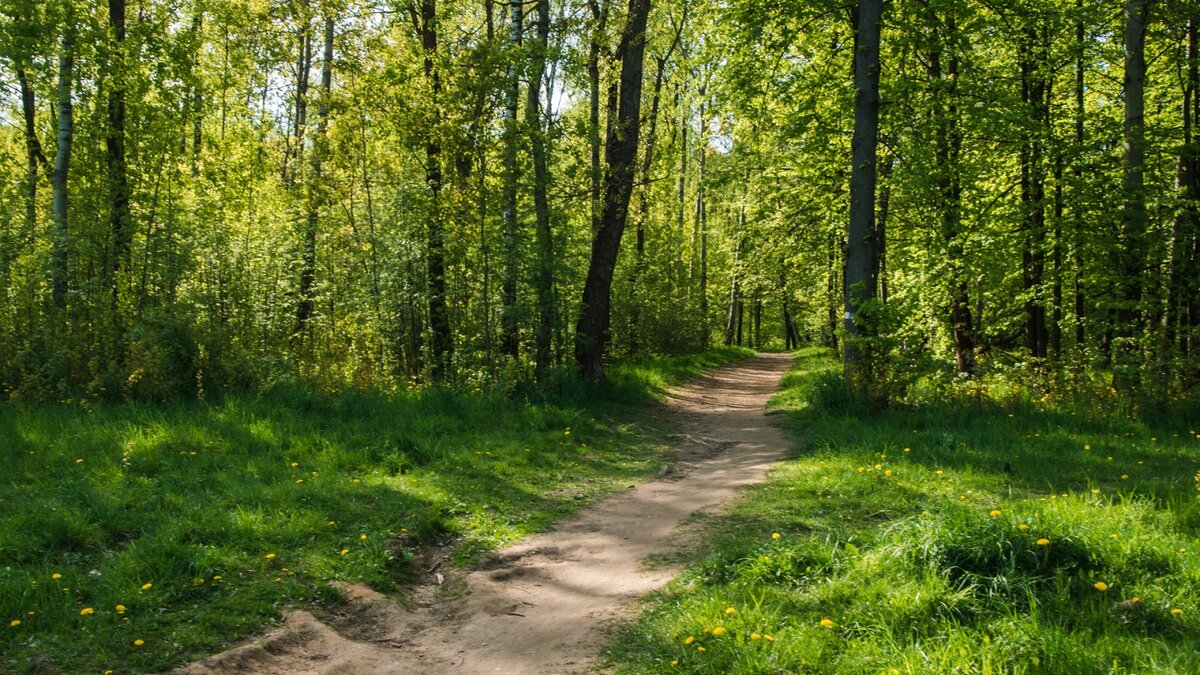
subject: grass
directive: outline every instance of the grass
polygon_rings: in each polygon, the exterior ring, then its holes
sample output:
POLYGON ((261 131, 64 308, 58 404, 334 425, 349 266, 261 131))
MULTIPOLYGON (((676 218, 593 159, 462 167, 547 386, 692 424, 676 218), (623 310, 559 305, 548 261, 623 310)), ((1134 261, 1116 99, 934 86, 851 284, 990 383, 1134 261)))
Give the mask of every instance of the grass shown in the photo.
POLYGON ((748 355, 743 350, 719 350, 701 356, 651 359, 617 366, 604 388, 565 380, 554 398, 431 389, 391 396, 360 392, 326 395, 286 388, 258 397, 231 397, 214 404, 128 405, 86 409, 79 407, 0 408, 0 454, 5 470, 0 501, 0 672, 152 672, 182 664, 222 649, 276 621, 287 607, 328 608, 341 601, 328 581, 363 581, 383 591, 399 591, 412 577, 408 559, 425 544, 457 538, 462 561, 545 527, 615 488, 658 471, 671 452, 641 412, 666 387, 708 367, 748 355))
POLYGON ((1094 413, 1100 406, 1033 396, 955 400, 927 396, 925 402, 869 414, 850 413, 827 354, 814 350, 801 352, 774 403, 796 440, 796 453, 720 519, 708 522, 707 541, 680 578, 646 602, 638 619, 622 630, 608 648, 608 666, 619 672, 769 673, 1169 673, 1200 672, 1200 522, 1198 416, 1159 410, 1149 423, 1094 413))

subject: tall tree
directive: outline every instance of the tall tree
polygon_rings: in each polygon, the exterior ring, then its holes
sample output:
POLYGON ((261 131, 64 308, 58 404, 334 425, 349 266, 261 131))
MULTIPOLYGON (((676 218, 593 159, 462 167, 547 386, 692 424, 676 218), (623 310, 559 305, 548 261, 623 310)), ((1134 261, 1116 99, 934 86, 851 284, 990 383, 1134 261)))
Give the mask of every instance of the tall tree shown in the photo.
POLYGON ((851 161, 849 221, 845 246, 844 301, 845 310, 844 327, 847 334, 843 360, 847 376, 861 386, 870 386, 873 376, 869 354, 864 354, 858 338, 869 337, 876 328, 863 322, 859 315, 863 306, 877 296, 877 270, 873 266, 879 260, 874 252, 876 171, 879 116, 880 41, 883 0, 860 0, 853 14, 855 22, 854 81, 855 95, 851 161))
POLYGON ((603 357, 610 324, 611 285, 628 213, 628 206, 633 186, 640 132, 641 98, 646 26, 652 0, 630 0, 625 25, 618 49, 620 65, 619 100, 616 111, 611 109, 605 151, 607 170, 604 180, 603 208, 598 229, 593 235, 590 258, 576 330, 575 355, 581 374, 590 379, 600 380, 604 379, 603 357))
POLYGON ((69 244, 70 232, 68 216, 69 191, 68 184, 72 147, 74 136, 72 88, 74 72, 75 31, 73 14, 68 6, 58 63, 58 119, 56 135, 57 143, 53 173, 51 178, 53 227, 51 241, 51 274, 52 300, 55 307, 61 309, 66 308, 69 286, 69 244))
POLYGON ((325 187, 322 183, 324 162, 328 149, 327 133, 332 82, 333 54, 335 26, 333 15, 327 15, 324 20, 323 53, 320 97, 318 103, 316 136, 312 153, 312 173, 308 185, 308 210, 305 222, 301 256, 301 266, 299 280, 299 302, 296 318, 296 334, 303 338, 314 310, 314 288, 316 269, 316 249, 320 214, 325 202, 325 187))
POLYGON ((436 64, 438 44, 436 0, 420 0, 419 8, 410 4, 414 24, 418 27, 422 46, 424 76, 429 87, 432 123, 428 126, 425 144, 426 165, 425 170, 426 184, 429 191, 430 203, 426 219, 426 252, 428 309, 431 334, 432 375, 436 379, 444 376, 449 368, 453 345, 446 295, 445 231, 441 211, 441 197, 443 177, 441 162, 442 149, 439 137, 442 116, 440 110, 442 90, 441 77, 436 64))
MULTIPOLYGON (((1121 276, 1121 292, 1117 315, 1118 328, 1120 335, 1130 341, 1136 338, 1141 327, 1141 309, 1147 228, 1147 217, 1144 175, 1145 151, 1145 85, 1147 70, 1145 55, 1145 39, 1153 0, 1127 0, 1125 10, 1124 137, 1124 186, 1119 261, 1121 276)), ((1132 358, 1131 353, 1137 348, 1127 343, 1122 350, 1122 358, 1132 358)))
POLYGON ((534 195, 536 264, 534 285, 537 301, 537 322, 535 330, 535 372, 537 380, 542 380, 550 364, 552 335, 555 317, 553 239, 548 193, 549 183, 547 142, 545 128, 542 120, 541 93, 549 44, 550 20, 550 0, 535 0, 535 13, 536 39, 531 51, 531 61, 526 110, 534 172, 533 191, 534 195))
MULTIPOLYGON (((111 32, 107 111, 106 155, 108 172, 108 191, 112 248, 109 264, 111 300, 111 307, 114 314, 118 311, 120 276, 123 270, 128 267, 132 241, 132 220, 130 208, 130 193, 126 160, 126 94, 129 66, 126 62, 126 0, 108 0, 109 26, 111 32)), ((113 320, 119 324, 119 320, 115 315, 113 320)))
POLYGON ((519 310, 517 293, 519 274, 519 243, 518 190, 520 179, 519 166, 519 132, 518 113, 520 94, 520 66, 523 60, 521 49, 523 38, 523 1, 515 0, 509 3, 510 23, 507 70, 506 74, 503 140, 503 182, 502 231, 504 254, 504 264, 501 293, 502 298, 501 317, 501 347, 503 352, 514 359, 518 356, 519 344, 518 332, 519 322, 519 310))

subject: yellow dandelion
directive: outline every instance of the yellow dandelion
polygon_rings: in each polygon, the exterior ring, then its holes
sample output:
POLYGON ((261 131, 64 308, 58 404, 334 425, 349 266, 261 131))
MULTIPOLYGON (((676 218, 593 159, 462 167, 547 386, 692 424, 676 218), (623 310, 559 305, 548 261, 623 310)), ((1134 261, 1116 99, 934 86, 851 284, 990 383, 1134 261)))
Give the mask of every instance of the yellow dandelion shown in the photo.
POLYGON ((222 578, 222 576, 220 575, 215 575, 212 577, 213 581, 220 581, 222 578))
POLYGON ((1039 538, 1036 542, 1037 545, 1041 546, 1045 546, 1050 544, 1050 540, 1046 538, 1039 538))
POLYGON ((1121 477, 1122 480, 1128 480, 1129 476, 1128 474, 1122 474, 1121 477))
POLYGON ((944 471, 940 469, 939 469, 935 471, 935 474, 940 476, 944 474, 944 471))
POLYGON ((84 616, 88 616, 93 615, 95 611, 94 608, 87 607, 80 610, 80 615, 84 616))
POLYGON ((706 651, 705 647, 702 645, 697 645, 696 649, 698 653, 699 652, 703 652, 706 651))
POLYGON ((774 637, 769 634, 763 634, 762 638, 766 641, 774 641, 774 637))
POLYGON ((886 477, 890 477, 893 475, 893 471, 889 469, 890 470, 885 470, 884 474, 886 477))
POLYGON ((120 614, 125 612, 127 608, 122 604, 117 604, 115 607, 116 611, 120 614))
POLYGON ((678 661, 677 659, 673 659, 671 662, 671 665, 674 666, 678 665, 678 661))
POLYGON ((1029 528, 1028 524, 1024 523, 1022 523, 1017 526, 1019 530, 1020 530, 1024 531, 1029 529, 1029 528))
POLYGON ((1085 444, 1083 447, 1084 450, 1087 451, 1091 450, 1091 446, 1090 443, 1085 443, 1085 444))
POLYGON ((778 532, 773 532, 771 536, 772 540, 778 540, 781 538, 781 534, 778 532))
POLYGON ((857 468, 857 471, 860 473, 864 473, 866 470, 866 468, 862 466, 861 466, 857 468))
POLYGON ((756 633, 751 633, 750 638, 752 640, 756 640, 761 639, 762 636, 758 633, 754 632, 756 633))
POLYGON ((368 539, 368 535, 364 533, 363 533, 361 534, 360 535, 360 540, 366 540, 368 539))
POLYGON ((80 464, 83 463, 84 460, 81 458, 77 459, 75 461, 76 464, 80 464))
POLYGON ((10 627, 16 627, 21 625, 21 620, 12 620, 10 623, 10 627))
POLYGON ((144 640, 140 639, 136 639, 133 643, 134 645, 139 647, 144 645, 145 644, 144 640))
POLYGON ((1181 615, 1184 611, 1180 608, 1172 608, 1169 612, 1173 615, 1181 615))
POLYGON ((1097 581, 1093 586, 1099 591, 1103 592, 1109 590, 1109 585, 1102 581, 1097 581))
POLYGON ((50 576, 52 580, 58 580, 62 578, 62 575, 59 573, 54 573, 50 576))
POLYGON ((152 588, 153 584, 151 583, 146 583, 141 586, 141 590, 148 590, 152 588))
POLYGON ((688 645, 692 644, 695 640, 694 636, 689 635, 684 641, 683 644, 688 645))
POLYGON ((277 554, 273 553, 269 553, 265 555, 265 559, 270 560, 275 558, 277 554))
POLYGON ((827 618, 823 618, 820 622, 821 627, 828 629, 833 628, 835 624, 831 619, 827 618))
POLYGON ((877 464, 873 466, 876 470, 880 470, 882 469, 882 465, 881 464, 877 464))
POLYGON ((718 626, 712 629, 712 635, 716 636, 720 636, 726 633, 726 629, 722 626, 718 626))
POLYGON ((990 517, 997 517, 1001 515, 1002 515, 1002 511, 995 509, 994 509, 989 512, 990 517))
POLYGON ((903 451, 903 452, 908 453, 912 450, 906 446, 903 451))
POLYGON ((730 615, 736 613, 736 609, 733 607, 727 607, 725 610, 725 614, 730 615))
POLYGON ((291 465, 292 468, 295 468, 299 466, 298 462, 292 462, 291 465))

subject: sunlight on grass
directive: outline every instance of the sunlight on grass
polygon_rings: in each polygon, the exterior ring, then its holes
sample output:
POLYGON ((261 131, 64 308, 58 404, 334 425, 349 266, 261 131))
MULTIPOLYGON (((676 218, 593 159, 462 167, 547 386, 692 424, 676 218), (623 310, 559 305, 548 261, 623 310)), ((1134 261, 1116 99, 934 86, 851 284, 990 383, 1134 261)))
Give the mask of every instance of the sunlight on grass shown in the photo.
POLYGON ((381 591, 400 591, 413 577, 411 555, 430 542, 457 540, 459 562, 544 528, 610 491, 657 472, 671 451, 651 424, 629 424, 670 385, 707 367, 746 356, 746 351, 724 350, 701 356, 653 359, 612 369, 612 384, 602 387, 564 380, 560 396, 429 390, 391 397, 359 391, 327 396, 286 388, 257 398, 233 397, 212 405, 122 406, 83 411, 77 408, 0 408, 0 445, 7 476, 0 489, 0 671, 33 672, 51 666, 61 672, 158 671, 212 653, 276 620, 288 606, 330 607, 339 601, 327 581, 362 581, 381 591))
POLYGON ((859 411, 828 384, 838 367, 818 350, 805 350, 774 401, 799 444, 797 453, 712 527, 713 536, 681 578, 647 602, 638 621, 624 629, 608 649, 609 663, 621 672, 764 673, 787 672, 876 673, 1017 672, 1200 672, 1200 534, 1195 473, 1200 444, 1186 415, 1159 415, 1150 423, 1094 416, 1083 406, 930 400, 873 413, 859 411))

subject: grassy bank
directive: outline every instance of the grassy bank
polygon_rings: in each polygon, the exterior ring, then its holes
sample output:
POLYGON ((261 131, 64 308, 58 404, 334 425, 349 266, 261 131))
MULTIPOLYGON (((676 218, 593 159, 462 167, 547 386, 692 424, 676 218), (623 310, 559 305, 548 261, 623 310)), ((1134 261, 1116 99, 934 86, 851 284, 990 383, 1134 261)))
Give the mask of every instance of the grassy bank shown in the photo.
POLYGON ((656 472, 671 452, 640 413, 664 388, 704 369, 747 355, 745 351, 725 350, 692 357, 660 358, 619 365, 603 388, 565 381, 558 396, 537 398, 432 389, 392 396, 369 393, 328 395, 285 389, 258 397, 233 397, 217 403, 155 406, 0 408, 0 457, 5 470, 0 496, 0 671, 151 672, 199 658, 256 632, 294 606, 327 606, 338 601, 327 582, 334 580, 365 581, 380 590, 398 590, 410 576, 408 561, 414 551, 433 541, 461 538, 464 558, 540 529, 618 486, 656 472))
POLYGON ((840 395, 827 374, 835 367, 821 351, 803 352, 775 402, 797 443, 797 453, 726 515, 694 524, 712 534, 682 578, 648 602, 637 622, 622 632, 609 648, 612 664, 622 672, 777 673, 1200 672, 1200 504, 1197 500, 1200 419, 1156 410, 1153 424, 1084 412, 1097 406, 1060 404, 1036 397, 929 402, 872 414, 838 414, 840 395))

